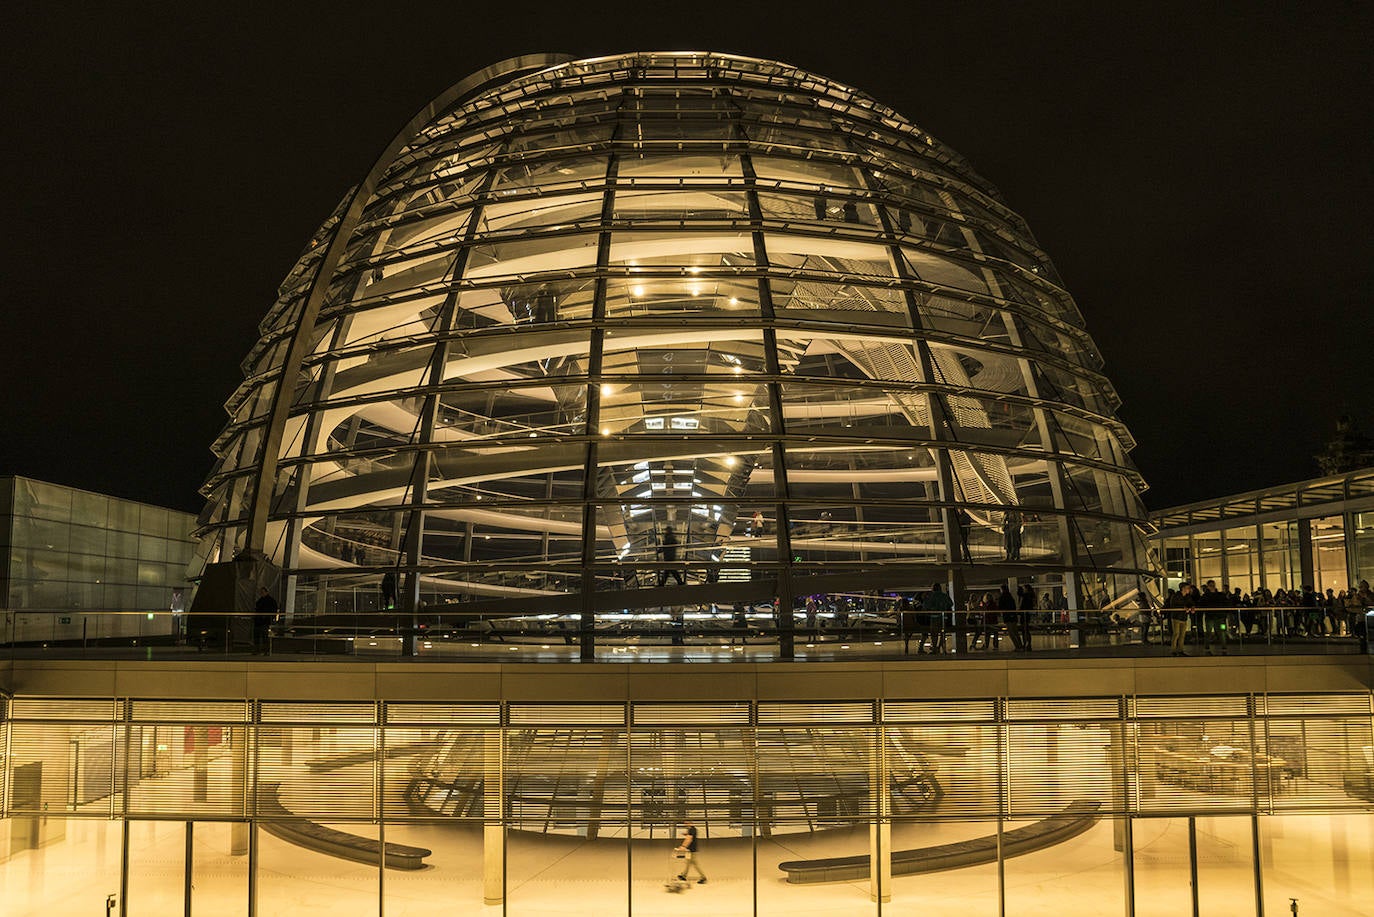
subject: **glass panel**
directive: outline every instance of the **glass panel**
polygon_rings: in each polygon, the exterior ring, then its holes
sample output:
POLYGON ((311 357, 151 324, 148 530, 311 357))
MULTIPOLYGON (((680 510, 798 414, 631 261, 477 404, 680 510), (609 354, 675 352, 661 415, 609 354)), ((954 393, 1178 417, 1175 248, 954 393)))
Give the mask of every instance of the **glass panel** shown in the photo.
POLYGON ((1050 821, 1008 820, 1003 825, 1003 851, 1007 854, 1004 865, 1005 907, 1008 915, 1045 915, 1089 913, 1102 916, 1126 913, 1126 843, 1124 818, 1095 818, 1087 814, 1076 825, 1062 826, 1063 832, 1079 831, 1067 836, 1057 834, 1054 842, 1021 855, 1017 850, 1020 843, 1039 845, 1033 838, 1051 826, 1050 821))
MULTIPOLYGON (((1348 576, 1345 526, 1343 516, 1334 516, 1312 520, 1311 535, 1316 582, 1315 589, 1324 595, 1327 590, 1332 590, 1332 599, 1336 593, 1345 591, 1349 587, 1348 576)), ((1329 630, 1329 623, 1324 629, 1329 630)))
POLYGON ((352 850, 366 851, 365 841, 377 841, 378 831, 376 824, 321 824, 310 822, 262 822, 257 823, 257 913, 264 915, 313 915, 317 917, 336 917, 343 914, 364 916, 378 913, 379 863, 357 862, 340 856, 319 852, 326 840, 352 850))
POLYGON ((212 822, 196 822, 191 826, 193 834, 192 861, 192 913, 197 917, 239 917, 247 912, 249 827, 248 823, 212 822))
POLYGON ((1275 809, 1353 806, 1367 807, 1374 798, 1374 762, 1371 758, 1371 726, 1368 717, 1355 718, 1312 718, 1301 720, 1269 720, 1266 731, 1268 754, 1257 774, 1260 788, 1271 793, 1275 809))
POLYGON ((1266 916, 1285 917, 1291 913, 1290 900, 1296 898, 1301 913, 1318 913, 1332 917, 1356 917, 1367 913, 1374 898, 1374 820, 1366 813, 1353 814, 1260 816, 1259 820, 1260 850, 1266 916))
POLYGON ((893 873, 890 902, 883 903, 881 914, 905 917, 927 917, 934 914, 957 914, 969 917, 992 917, 999 914, 996 848, 997 823, 995 819, 968 821, 944 818, 916 820, 894 820, 891 831, 893 873), (954 854, 957 858, 941 868, 935 864, 940 854, 954 854))
MULTIPOLYGON (((119 898, 123 825, 116 821, 35 816, 0 818, 0 835, 7 844, 8 855, 0 857, 0 885, 6 917, 55 917, 59 915, 99 915, 105 913, 104 904, 108 896, 119 898)), ((19 772, 14 773, 13 793, 37 792, 19 772)), ((153 911, 149 913, 172 913, 176 911, 153 911)))
POLYGON ((1198 817, 1196 823, 1198 888, 1198 911, 1201 917, 1229 917, 1255 913, 1255 873, 1252 819, 1248 816, 1198 817))
POLYGON ((756 847, 757 914, 761 917, 789 917, 800 914, 844 916, 878 913, 878 904, 871 899, 867 872, 870 847, 870 830, 866 822, 824 827, 813 822, 773 821, 766 824, 761 821, 756 847), (858 860, 848 866, 859 873, 848 881, 817 881, 813 875, 818 861, 836 857, 858 860), (812 877, 806 884, 802 880, 808 875, 808 866, 812 877))
POLYGON ((128 892, 122 913, 133 915, 171 915, 184 912, 186 823, 178 821, 148 821, 130 820, 128 839, 128 892))
POLYGON ((1189 827, 1187 818, 1150 818, 1133 820, 1132 825, 1132 859, 1136 917, 1176 917, 1192 913, 1189 827))
MULTIPOLYGON (((627 830, 624 823, 565 820, 551 811, 549 818, 532 821, 516 821, 508 826, 506 838, 506 914, 515 917, 527 915, 624 915, 628 913, 627 874, 628 861, 627 830)), ((576 807, 569 805, 566 810, 571 816, 576 807)))
POLYGON ((1267 755, 1252 755, 1251 723, 1245 720, 1206 719, 1140 723, 1138 738, 1141 810, 1168 810, 1207 808, 1248 808, 1252 801, 1252 776, 1258 772, 1262 781, 1267 768, 1280 766, 1267 755))
MULTIPOLYGON (((479 823, 445 822, 386 823, 386 842, 431 851, 424 859, 425 867, 420 869, 387 869, 384 885, 384 911, 390 917, 448 917, 455 915, 482 913, 484 897, 484 827, 479 823)), ((493 861, 498 890, 502 879, 499 855, 493 861)), ((499 826, 493 835, 497 852, 503 839, 499 826)))

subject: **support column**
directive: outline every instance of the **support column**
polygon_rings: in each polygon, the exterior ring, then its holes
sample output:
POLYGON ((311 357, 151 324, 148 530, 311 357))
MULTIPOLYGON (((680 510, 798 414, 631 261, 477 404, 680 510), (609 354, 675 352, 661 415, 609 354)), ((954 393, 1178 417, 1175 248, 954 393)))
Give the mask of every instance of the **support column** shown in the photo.
POLYGON ((504 901, 505 859, 503 815, 504 807, 502 752, 503 734, 502 730, 490 730, 484 735, 483 782, 483 876, 484 904, 489 905, 502 905, 504 901))
POLYGON ((891 899, 892 860, 891 855, 891 823, 889 820, 870 823, 870 901, 888 903, 891 899))
POLYGON ((1312 526, 1311 519, 1304 518, 1297 521, 1297 529, 1299 556, 1300 582, 1290 585, 1300 588, 1311 586, 1314 590, 1316 586, 1314 555, 1312 539, 1312 526))
POLYGON ((874 794, 874 821, 870 822, 870 848, 869 852, 870 900, 876 902, 891 902, 892 858, 890 804, 885 738, 881 728, 876 733, 870 757, 870 792, 874 794))

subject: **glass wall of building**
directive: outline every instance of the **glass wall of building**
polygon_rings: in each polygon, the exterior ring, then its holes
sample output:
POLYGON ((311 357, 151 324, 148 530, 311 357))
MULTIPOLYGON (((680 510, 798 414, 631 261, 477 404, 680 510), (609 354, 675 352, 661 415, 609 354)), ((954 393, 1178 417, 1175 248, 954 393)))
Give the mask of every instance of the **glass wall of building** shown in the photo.
POLYGON ((0 641, 53 641, 171 635, 175 621, 171 613, 189 606, 194 548, 194 515, 21 477, 3 479, 0 525, 5 537, 0 543, 0 563, 5 573, 4 601, 9 620, 0 641))
MULTIPOLYGON (((1164 559, 1170 587, 1186 579, 1226 581, 1229 591, 1239 588, 1248 595, 1261 588, 1273 592, 1312 588, 1325 597, 1327 590, 1348 609, 1357 603, 1349 599, 1363 580, 1374 578, 1374 469, 1367 468, 1339 475, 1288 484, 1246 494, 1224 497, 1152 513, 1158 532, 1156 543, 1164 559)), ((1363 604, 1374 606, 1374 599, 1363 604)))
POLYGON ((1337 593, 1346 591, 1350 586, 1345 520, 1341 515, 1313 519, 1311 526, 1311 539, 1313 550, 1313 562, 1315 579, 1314 588, 1321 592, 1330 589, 1337 593))
POLYGON ((1119 402, 1077 307, 1022 221, 956 153, 862 92, 781 63, 706 53, 645 53, 577 61, 539 55, 469 94, 455 88, 397 138, 370 174, 310 240, 263 320, 220 438, 200 520, 212 561, 262 554, 285 571, 282 604, 290 615, 360 614, 395 608, 499 616, 565 611, 576 596, 589 651, 592 612, 690 610, 726 602, 777 603, 784 622, 812 596, 872 588, 923 589, 955 568, 969 586, 987 590, 1018 574, 1062 591, 1072 608, 1134 596, 1154 588, 1131 436, 1115 413, 1119 402))
POLYGON ((179 913, 189 894, 196 914, 269 914, 929 914, 952 910, 972 914, 1279 914, 1297 897, 1305 913, 1366 914, 1374 877, 1374 735, 1368 693, 807 703, 470 704, 103 701, 17 697, 8 710, 0 874, 8 916, 98 914, 110 894, 124 915, 179 913), (689 859, 679 849, 694 831, 696 849, 689 859))

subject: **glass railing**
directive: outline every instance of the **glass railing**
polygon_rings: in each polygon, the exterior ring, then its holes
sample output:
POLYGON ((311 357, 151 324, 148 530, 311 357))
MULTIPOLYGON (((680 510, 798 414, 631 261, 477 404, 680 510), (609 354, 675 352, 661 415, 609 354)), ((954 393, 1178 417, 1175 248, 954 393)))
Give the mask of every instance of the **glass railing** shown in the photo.
POLYGON ((1374 624, 1374 608, 1361 614, 1295 607, 1224 609, 1188 614, 1179 636, 1166 614, 1133 610, 931 612, 896 608, 892 596, 847 608, 811 603, 795 608, 790 620, 780 619, 770 604, 665 609, 657 611, 596 613, 585 620, 578 613, 488 614, 454 609, 287 616, 266 624, 251 616, 160 612, 52 610, 7 612, 0 636, 0 658, 297 658, 426 659, 440 661, 666 661, 877 660, 910 657, 971 658, 1039 654, 1076 657, 1176 655, 1367 654, 1367 633, 1374 624))

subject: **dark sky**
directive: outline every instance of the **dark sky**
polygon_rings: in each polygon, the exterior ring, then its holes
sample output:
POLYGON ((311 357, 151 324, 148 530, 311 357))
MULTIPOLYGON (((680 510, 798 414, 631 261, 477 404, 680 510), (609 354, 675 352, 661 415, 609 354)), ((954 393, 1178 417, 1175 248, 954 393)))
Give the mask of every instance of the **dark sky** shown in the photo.
POLYGON ((191 510, 244 355, 280 281, 309 235, 399 128, 430 98, 476 69, 520 53, 557 50, 583 57, 636 49, 713 49, 784 60, 868 91, 964 154, 1027 220, 1078 301, 1123 399, 1151 509, 1316 475, 1311 458, 1343 411, 1374 428, 1371 194, 1371 5, 1139 4, 988 3, 658 4, 529 3, 370 4, 355 14, 337 3, 274 5, 13 3, 0 10, 5 232, 0 250, 0 469, 191 510))

